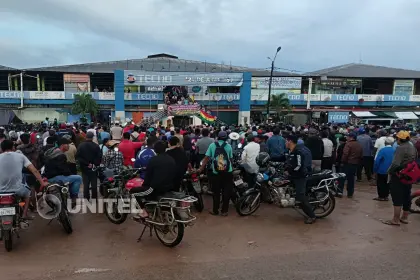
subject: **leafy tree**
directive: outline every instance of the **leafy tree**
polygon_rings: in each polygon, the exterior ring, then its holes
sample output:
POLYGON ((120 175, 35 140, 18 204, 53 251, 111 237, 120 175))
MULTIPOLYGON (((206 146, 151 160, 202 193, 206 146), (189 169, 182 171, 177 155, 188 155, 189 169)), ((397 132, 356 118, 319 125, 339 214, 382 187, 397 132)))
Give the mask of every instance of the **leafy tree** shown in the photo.
POLYGON ((280 94, 275 94, 271 96, 270 108, 274 108, 277 113, 277 118, 279 118, 279 115, 282 114, 286 113, 289 111, 290 107, 290 103, 288 98, 286 94, 282 93, 280 94))
POLYGON ((95 100, 94 100, 90 94, 85 93, 81 93, 74 96, 74 101, 71 110, 73 115, 74 114, 80 114, 84 119, 87 114, 90 114, 92 120, 97 113, 99 109, 99 107, 95 100))

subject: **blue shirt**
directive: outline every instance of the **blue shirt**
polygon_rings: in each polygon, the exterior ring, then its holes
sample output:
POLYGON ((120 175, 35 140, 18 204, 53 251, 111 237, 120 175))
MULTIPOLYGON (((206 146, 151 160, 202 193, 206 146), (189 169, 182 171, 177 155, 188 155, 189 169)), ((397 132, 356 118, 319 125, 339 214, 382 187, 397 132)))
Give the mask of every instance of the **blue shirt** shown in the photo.
POLYGON ((380 149, 374 163, 374 173, 381 174, 387 174, 388 170, 391 165, 395 151, 395 149, 391 146, 385 146, 384 148, 380 149))
MULTIPOLYGON (((146 168, 151 158, 155 156, 156 154, 153 149, 148 148, 144 148, 146 149, 141 150, 136 158, 134 165, 135 168, 146 168)), ((144 170, 143 169, 140 173, 140 178, 144 179, 146 171, 144 170)))
POLYGON ((284 155, 285 153, 286 148, 286 144, 285 140, 282 136, 278 135, 273 135, 272 137, 268 139, 267 144, 269 151, 270 157, 280 157, 284 155))
POLYGON ((372 140, 370 136, 366 134, 362 134, 357 137, 357 141, 360 143, 363 149, 363 156, 372 156, 373 154, 373 145, 372 140))

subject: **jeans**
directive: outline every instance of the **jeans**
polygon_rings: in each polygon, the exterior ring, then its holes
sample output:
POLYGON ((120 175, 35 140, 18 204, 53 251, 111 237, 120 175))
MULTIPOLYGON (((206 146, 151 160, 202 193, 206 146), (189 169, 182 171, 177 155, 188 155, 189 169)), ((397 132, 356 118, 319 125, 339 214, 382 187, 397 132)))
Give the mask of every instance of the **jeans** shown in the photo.
POLYGON ((98 172, 89 170, 90 171, 82 171, 82 175, 84 190, 83 188, 84 197, 85 199, 89 199, 92 197, 93 199, 97 199, 98 195, 97 196, 98 192, 97 187, 98 187, 97 182, 98 178, 97 177, 97 173, 98 172), (90 194, 90 185, 91 187, 92 195, 91 197, 90 194))
POLYGON ((298 179, 293 179, 291 180, 296 189, 296 200, 300 202, 301 204, 301 208, 306 215, 310 218, 315 218, 315 215, 313 210, 306 195, 306 182, 307 182, 306 178, 300 178, 298 179))
POLYGON ((214 174, 210 177, 212 190, 213 194, 213 213, 219 213, 220 203, 220 195, 222 192, 222 208, 221 213, 228 213, 229 207, 229 202, 231 198, 233 189, 233 177, 232 172, 227 172, 229 173, 214 174))
POLYGON ((374 157, 372 156, 364 156, 363 159, 362 164, 359 165, 357 171, 357 179, 360 180, 362 179, 362 171, 364 167, 365 171, 368 180, 371 180, 372 178, 372 174, 374 161, 374 157))
POLYGON ((378 197, 381 198, 388 198, 390 190, 389 189, 389 185, 387 181, 388 177, 388 174, 377 174, 377 180, 376 185, 377 183, 377 189, 378 197))
MULTIPOLYGON (((345 164, 343 168, 343 172, 346 174, 347 186, 347 196, 353 196, 354 193, 355 177, 357 171, 358 165, 356 164, 345 164)), ((339 191, 342 193, 344 189, 344 186, 345 180, 340 180, 339 187, 339 191)))
POLYGON ((77 198, 79 193, 81 182, 82 184, 82 180, 81 176, 77 175, 72 175, 68 176, 61 175, 48 179, 48 181, 52 183, 57 183, 60 181, 64 183, 70 183, 69 187, 70 195, 71 198, 77 198))

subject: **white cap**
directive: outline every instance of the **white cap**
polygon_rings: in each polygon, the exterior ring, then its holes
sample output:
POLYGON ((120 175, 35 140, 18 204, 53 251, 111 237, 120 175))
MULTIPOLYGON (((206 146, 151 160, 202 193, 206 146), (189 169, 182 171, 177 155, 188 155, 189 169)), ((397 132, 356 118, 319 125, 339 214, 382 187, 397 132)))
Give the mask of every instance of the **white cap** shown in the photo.
POLYGON ((119 124, 119 121, 117 120, 116 119, 115 124, 119 124))

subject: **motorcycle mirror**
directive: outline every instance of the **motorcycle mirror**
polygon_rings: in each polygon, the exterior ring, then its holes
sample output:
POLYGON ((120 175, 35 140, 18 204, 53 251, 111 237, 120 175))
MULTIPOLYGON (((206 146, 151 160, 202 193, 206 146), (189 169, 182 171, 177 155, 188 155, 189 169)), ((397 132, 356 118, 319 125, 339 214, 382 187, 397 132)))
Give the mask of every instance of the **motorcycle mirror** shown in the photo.
POLYGON ((242 143, 239 143, 238 146, 239 149, 242 148, 242 143))
POLYGON ((36 138, 39 139, 40 137, 40 135, 36 135, 36 138))

